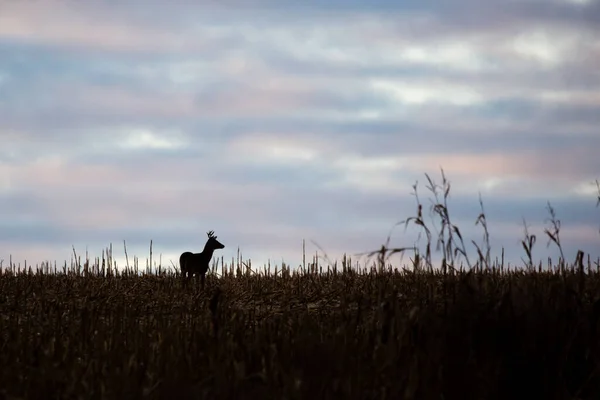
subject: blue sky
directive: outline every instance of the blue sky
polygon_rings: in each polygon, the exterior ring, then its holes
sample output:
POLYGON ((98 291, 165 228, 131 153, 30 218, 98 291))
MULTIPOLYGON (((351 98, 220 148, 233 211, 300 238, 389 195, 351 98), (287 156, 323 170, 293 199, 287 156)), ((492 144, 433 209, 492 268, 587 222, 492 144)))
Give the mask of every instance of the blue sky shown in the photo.
MULTIPOLYGON (((449 211, 467 239, 481 242, 482 231, 473 224, 479 213, 478 196, 481 192, 488 219, 493 257, 505 246, 507 259, 520 264, 524 217, 538 240, 533 257, 543 260, 558 253, 543 238, 548 200, 562 222, 562 238, 567 259, 574 259, 578 248, 600 257, 600 208, 596 208, 596 179, 600 179, 600 2, 555 0, 499 1, 450 0, 442 3, 427 1, 232 1, 216 2, 94 1, 0 1, 0 259, 34 262, 69 260, 73 248, 96 256, 112 242, 118 261, 123 262, 122 242, 126 239, 130 256, 147 257, 150 239, 167 266, 184 250, 201 251, 209 229, 227 246, 217 254, 230 261, 238 249, 256 265, 284 260, 294 266, 301 262, 302 239, 307 239, 307 252, 314 253, 313 239, 333 258, 379 248, 393 224, 416 213, 412 185, 419 180, 419 195, 428 207, 425 172, 439 181, 442 166, 452 186, 449 211)), ((395 229, 391 244, 402 247, 415 245, 416 230, 395 229)))

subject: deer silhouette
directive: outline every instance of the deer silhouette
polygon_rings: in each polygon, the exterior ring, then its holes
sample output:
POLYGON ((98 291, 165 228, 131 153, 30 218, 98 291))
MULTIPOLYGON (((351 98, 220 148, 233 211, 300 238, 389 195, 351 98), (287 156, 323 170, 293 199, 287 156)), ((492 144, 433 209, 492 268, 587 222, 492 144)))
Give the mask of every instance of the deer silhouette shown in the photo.
POLYGON ((179 261, 184 283, 189 278, 196 274, 196 278, 200 277, 202 290, 204 289, 205 281, 205 276, 209 268, 209 263, 215 250, 224 248, 224 245, 217 240, 217 236, 214 236, 214 231, 207 232, 208 239, 202 252, 200 253, 185 252, 181 254, 179 261))

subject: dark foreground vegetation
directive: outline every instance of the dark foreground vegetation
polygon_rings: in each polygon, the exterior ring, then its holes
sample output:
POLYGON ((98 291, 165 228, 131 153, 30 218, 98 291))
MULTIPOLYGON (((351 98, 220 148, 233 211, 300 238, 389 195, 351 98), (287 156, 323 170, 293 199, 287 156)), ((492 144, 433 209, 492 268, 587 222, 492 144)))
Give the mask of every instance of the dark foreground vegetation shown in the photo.
POLYGON ((185 289, 174 275, 100 274, 94 273, 34 274, 4 272, 0 277, 0 384, 3 398, 72 398, 307 399, 493 399, 524 398, 563 399, 597 399, 600 394, 600 272, 588 265, 556 271, 503 272, 497 269, 483 272, 371 271, 366 275, 344 267, 327 273, 278 271, 277 276, 253 276, 230 271, 218 280, 209 276, 204 294, 189 284, 185 289))
POLYGON ((580 251, 574 263, 565 263, 560 240, 560 222, 549 203, 549 225, 543 234, 560 249, 561 257, 556 263, 542 266, 532 261, 536 237, 525 229, 523 269, 506 269, 502 261, 492 263, 483 204, 475 222, 484 229, 482 244, 472 243, 476 257, 470 259, 459 228, 452 224, 446 203, 450 186, 444 177, 441 187, 428 180, 435 199, 429 211, 441 221, 438 228, 426 225, 419 203, 416 215, 402 222, 422 229, 426 242, 425 248, 389 248, 389 242, 371 254, 374 268, 359 270, 347 258, 322 270, 314 263, 295 271, 286 268, 258 273, 238 260, 209 274, 204 292, 194 285, 183 286, 179 275, 159 269, 142 274, 131 268, 116 272, 110 254, 95 261, 75 262, 71 268, 20 272, 12 266, 0 270, 0 399, 448 399, 600 399, 600 263, 580 251), (410 268, 390 268, 389 255, 410 252, 410 268), (441 265, 434 269, 431 256, 435 246, 443 257, 441 265))

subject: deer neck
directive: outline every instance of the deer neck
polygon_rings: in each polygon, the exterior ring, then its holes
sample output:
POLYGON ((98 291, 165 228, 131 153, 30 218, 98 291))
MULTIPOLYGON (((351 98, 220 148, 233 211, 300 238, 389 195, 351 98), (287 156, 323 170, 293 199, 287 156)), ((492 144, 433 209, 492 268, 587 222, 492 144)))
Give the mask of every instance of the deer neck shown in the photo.
POLYGON ((207 258, 205 259, 210 260, 212 257, 214 251, 215 250, 207 245, 209 244, 206 244, 204 248, 202 254, 207 258))

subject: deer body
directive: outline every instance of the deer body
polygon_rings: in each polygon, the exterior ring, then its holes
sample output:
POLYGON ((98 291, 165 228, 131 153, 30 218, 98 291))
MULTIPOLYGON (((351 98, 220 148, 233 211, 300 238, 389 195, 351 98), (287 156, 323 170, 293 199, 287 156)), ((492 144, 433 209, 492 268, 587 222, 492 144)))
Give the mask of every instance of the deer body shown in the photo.
POLYGON ((185 252, 181 254, 179 261, 183 279, 190 278, 195 275, 195 276, 200 278, 202 288, 204 288, 205 280, 205 276, 209 268, 210 261, 215 250, 224 248, 224 245, 218 241, 212 230, 208 234, 208 239, 202 252, 200 253, 185 252))

